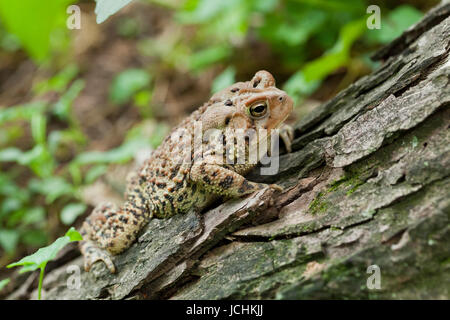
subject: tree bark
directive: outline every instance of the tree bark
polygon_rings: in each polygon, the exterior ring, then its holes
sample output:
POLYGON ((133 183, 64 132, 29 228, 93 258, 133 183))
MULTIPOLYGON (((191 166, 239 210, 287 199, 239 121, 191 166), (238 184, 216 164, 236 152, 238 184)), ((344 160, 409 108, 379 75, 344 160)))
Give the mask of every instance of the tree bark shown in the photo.
POLYGON ((447 1, 431 11, 422 20, 373 57, 383 63, 374 73, 359 80, 330 101, 317 108, 296 125, 293 152, 280 157, 280 170, 276 176, 261 176, 256 169, 249 179, 280 184, 286 188, 281 194, 265 189, 246 198, 226 202, 200 215, 192 212, 165 220, 152 220, 131 248, 114 259, 119 273, 110 276, 102 264, 96 264, 90 273, 81 272, 81 288, 71 290, 67 285, 69 265, 83 266, 79 256, 56 267, 46 275, 43 295, 44 299, 261 299, 319 299, 335 298, 414 299, 449 298, 450 240, 449 224, 450 202, 450 58, 450 5, 447 1), (380 288, 376 288, 378 272, 380 288))

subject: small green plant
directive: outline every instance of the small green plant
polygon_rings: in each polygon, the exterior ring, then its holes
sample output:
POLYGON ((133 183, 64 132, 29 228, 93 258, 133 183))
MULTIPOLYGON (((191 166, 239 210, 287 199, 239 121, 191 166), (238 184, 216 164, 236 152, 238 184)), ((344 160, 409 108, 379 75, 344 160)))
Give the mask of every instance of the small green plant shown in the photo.
POLYGON ((73 227, 68 230, 64 236, 57 239, 51 245, 41 248, 33 254, 23 258, 19 261, 8 265, 7 268, 10 268, 18 266, 22 266, 22 269, 18 272, 21 273, 34 271, 40 268, 40 274, 38 288, 38 299, 41 300, 41 296, 42 286, 45 269, 47 263, 55 258, 59 251, 65 247, 68 243, 82 240, 82 236, 73 227))

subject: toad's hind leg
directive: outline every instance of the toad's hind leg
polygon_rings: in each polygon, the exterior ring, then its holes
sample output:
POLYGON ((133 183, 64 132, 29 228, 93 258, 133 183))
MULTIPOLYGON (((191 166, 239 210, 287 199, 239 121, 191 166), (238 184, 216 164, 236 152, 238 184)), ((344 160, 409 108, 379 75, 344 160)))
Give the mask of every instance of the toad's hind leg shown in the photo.
POLYGON ((112 204, 106 203, 98 206, 84 222, 81 231, 84 241, 80 241, 80 250, 84 256, 85 266, 85 270, 89 271, 92 265, 98 261, 103 261, 111 272, 115 273, 115 268, 110 255, 119 254, 131 246, 139 232, 151 217, 149 205, 141 199, 138 192, 129 195, 128 200, 122 207, 118 208, 112 204))

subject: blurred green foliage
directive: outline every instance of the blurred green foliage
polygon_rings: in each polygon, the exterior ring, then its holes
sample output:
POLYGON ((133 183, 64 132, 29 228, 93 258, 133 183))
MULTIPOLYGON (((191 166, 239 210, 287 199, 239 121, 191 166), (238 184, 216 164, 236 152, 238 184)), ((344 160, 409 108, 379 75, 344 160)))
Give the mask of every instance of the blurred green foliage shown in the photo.
MULTIPOLYGON (((0 107, 0 137, 10 137, 7 133, 11 128, 22 129, 18 137, 25 135, 24 127, 29 129, 33 141, 30 149, 22 150, 14 145, 15 139, 4 138, 0 140, 0 215, 0 247, 7 253, 12 255, 20 243, 34 247, 45 245, 48 241, 49 211, 59 210, 58 217, 62 224, 71 225, 77 217, 86 211, 87 206, 81 202, 80 189, 85 186, 92 183, 106 171, 108 163, 124 163, 131 160, 138 150, 149 147, 155 148, 167 132, 167 127, 163 124, 158 124, 151 139, 146 139, 139 125, 130 130, 122 145, 106 152, 92 151, 85 151, 86 139, 72 110, 72 103, 84 87, 84 81, 78 78, 78 68, 72 64, 50 78, 40 82, 33 89, 38 97, 50 92, 59 93, 59 99, 53 103, 38 101, 23 105, 8 107, 0 107), (77 145, 77 154, 68 162, 59 156, 60 149, 67 145, 77 145), (65 123, 65 129, 48 130, 48 122, 54 116, 65 123), (26 182, 19 179, 24 175, 28 175, 26 182)), ((131 69, 117 76, 119 81, 113 80, 110 91, 118 95, 120 104, 130 99, 135 92, 149 85, 150 77, 142 70, 131 69), (126 81, 120 80, 121 77, 127 77, 126 81)))
POLYGON ((227 87, 235 82, 236 70, 233 66, 229 66, 229 67, 225 69, 222 73, 217 76, 213 82, 211 88, 211 92, 214 93, 219 91, 227 87))
POLYGON ((11 279, 7 278, 0 281, 0 291, 7 286, 10 281, 10 280, 11 279))
MULTIPOLYGON (((388 43, 421 18, 422 13, 411 5, 394 6, 388 1, 380 1, 382 29, 370 31, 366 25, 368 0, 145 0, 153 6, 161 6, 172 12, 170 32, 155 36, 140 35, 141 30, 139 22, 133 15, 116 21, 117 35, 135 41, 139 53, 149 61, 148 65, 122 70, 111 79, 106 104, 112 108, 137 107, 144 121, 153 117, 152 104, 155 81, 163 71, 199 77, 212 70, 218 75, 211 84, 211 92, 215 92, 235 82, 241 71, 251 73, 263 67, 252 64, 262 55, 267 55, 265 67, 284 76, 283 88, 300 104, 302 99, 314 93, 326 78, 338 70, 363 63, 368 69, 375 66, 366 58, 382 44, 388 43)), ((0 248, 12 258, 19 245, 38 247, 49 243, 50 230, 55 224, 70 225, 88 209, 82 201, 81 190, 104 174, 110 164, 130 161, 138 150, 149 147, 156 148, 169 129, 162 123, 157 123, 150 139, 146 139, 144 122, 131 129, 120 146, 106 151, 89 151, 87 139, 72 109, 73 102, 85 89, 85 81, 77 64, 70 60, 62 70, 51 58, 67 51, 71 38, 65 24, 67 6, 78 1, 68 0, 52 0, 44 3, 33 0, 0 0, 0 51, 15 52, 24 49, 40 68, 53 70, 53 75, 36 83, 33 88, 34 99, 30 102, 14 106, 0 106, 0 248), (56 101, 45 98, 49 95, 57 96, 56 101)), ((127 0, 97 0, 97 21, 102 21, 131 1, 127 0)))
MULTIPOLYGON (((366 25, 366 21, 369 16, 365 11, 372 2, 364 0, 230 0, 202 0, 168 1, 152 0, 151 2, 170 7, 174 12, 174 18, 177 23, 184 26, 195 26, 195 32, 187 35, 181 31, 172 33, 166 37, 152 38, 140 41, 141 53, 160 58, 162 63, 169 67, 201 76, 202 71, 218 65, 225 66, 224 71, 213 84, 212 92, 235 82, 234 72, 259 54, 250 43, 257 41, 268 45, 273 55, 273 68, 277 68, 291 75, 283 87, 297 102, 313 93, 320 85, 325 78, 340 68, 350 66, 359 60, 367 61, 366 57, 379 45, 387 43, 399 35, 402 31, 421 18, 422 12, 409 5, 403 5, 391 10, 381 4, 381 20, 382 28, 378 30, 369 30, 366 25), (357 41, 364 50, 356 53, 351 49, 357 41)), ((374 63, 367 63, 367 68, 372 68, 374 63)))
POLYGON ((143 89, 149 85, 151 79, 149 74, 145 70, 137 69, 128 69, 117 75, 114 79, 110 88, 110 93, 109 97, 112 102, 118 104, 123 104, 130 101, 134 94, 143 89))

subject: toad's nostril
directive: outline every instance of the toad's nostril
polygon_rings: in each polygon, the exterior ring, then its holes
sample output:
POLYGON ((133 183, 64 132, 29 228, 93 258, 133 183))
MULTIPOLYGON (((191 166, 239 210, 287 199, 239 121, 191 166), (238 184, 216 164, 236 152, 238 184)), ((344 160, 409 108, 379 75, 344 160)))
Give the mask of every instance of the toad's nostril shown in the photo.
POLYGON ((279 96, 278 100, 281 101, 285 100, 284 99, 284 96, 279 96))

